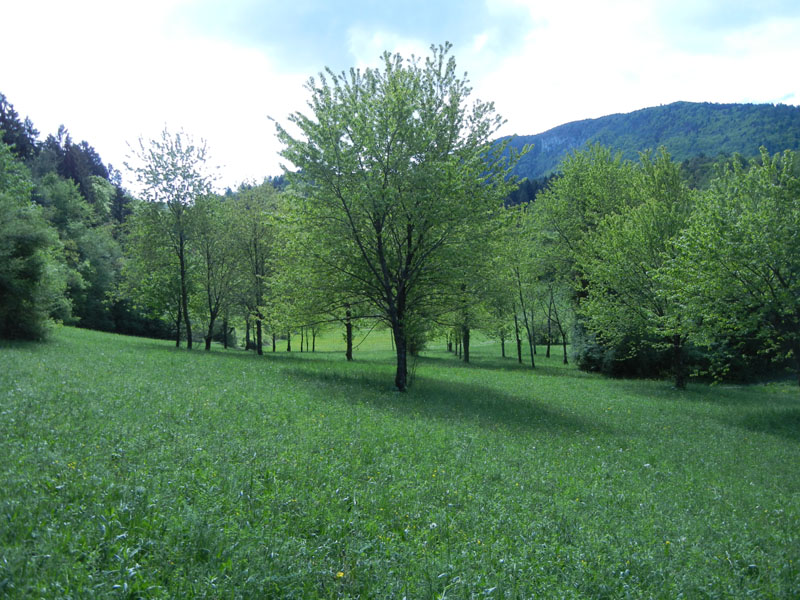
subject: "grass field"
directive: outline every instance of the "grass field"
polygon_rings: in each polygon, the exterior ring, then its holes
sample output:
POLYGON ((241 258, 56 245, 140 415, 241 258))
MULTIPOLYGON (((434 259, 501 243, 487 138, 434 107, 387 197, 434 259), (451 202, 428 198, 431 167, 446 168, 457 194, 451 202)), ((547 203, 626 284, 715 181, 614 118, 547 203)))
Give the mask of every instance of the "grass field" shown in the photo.
POLYGON ((749 386, 690 385, 684 393, 658 381, 616 381, 582 373, 540 353, 535 372, 499 358, 499 348, 490 342, 473 347, 473 364, 465 367, 441 348, 432 348, 418 361, 410 393, 393 392, 393 356, 386 336, 374 332, 357 350, 355 363, 344 362, 339 334, 318 342, 319 352, 257 356, 239 350, 177 351, 170 343, 61 328, 47 344, 0 343, 0 598, 796 598, 800 597, 800 394, 791 382, 749 386))

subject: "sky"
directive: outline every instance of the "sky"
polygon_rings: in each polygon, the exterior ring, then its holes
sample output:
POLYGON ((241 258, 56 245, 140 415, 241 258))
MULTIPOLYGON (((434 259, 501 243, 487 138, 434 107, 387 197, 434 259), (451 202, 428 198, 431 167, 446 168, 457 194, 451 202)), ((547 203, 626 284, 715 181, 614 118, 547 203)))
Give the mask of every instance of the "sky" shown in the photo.
POLYGON ((121 170, 125 183, 133 183, 123 165, 139 141, 158 137, 164 128, 207 142, 210 164, 219 168, 217 186, 222 189, 280 174, 282 161, 273 120, 285 125, 291 112, 308 112, 305 82, 322 70, 376 67, 384 50, 425 57, 432 45, 451 41, 459 72, 467 72, 475 98, 491 102, 507 122, 499 134, 538 134, 560 124, 680 101, 800 104, 800 4, 799 0, 378 0, 2 0, 3 30, 0 40, 0 89, 21 115, 30 117, 43 138, 65 124, 75 142, 87 140, 106 162, 121 170))

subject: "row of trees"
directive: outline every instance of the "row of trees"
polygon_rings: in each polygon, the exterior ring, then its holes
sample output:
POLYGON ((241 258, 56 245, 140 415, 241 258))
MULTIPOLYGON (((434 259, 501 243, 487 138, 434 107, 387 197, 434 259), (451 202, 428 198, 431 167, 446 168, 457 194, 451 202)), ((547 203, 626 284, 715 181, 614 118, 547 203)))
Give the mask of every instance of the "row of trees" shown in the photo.
MULTIPOLYGON (((430 337, 446 338, 450 347, 469 362, 471 332, 478 329, 504 343, 514 340, 518 362, 527 346, 531 368, 536 366, 536 343, 561 343, 565 362, 570 337, 581 367, 648 375, 670 371, 681 388, 691 369, 724 374, 737 364, 749 368, 763 357, 783 361, 799 357, 800 281, 796 236, 800 222, 800 190, 792 153, 771 157, 765 152, 749 165, 736 158, 720 167, 711 185, 702 192, 689 188, 679 166, 662 150, 632 163, 598 145, 572 154, 533 202, 508 202, 518 183, 510 174, 517 157, 492 139, 502 122, 490 102, 471 102, 467 78, 458 76, 448 46, 440 46, 425 60, 385 54, 382 68, 338 74, 329 71, 308 83, 310 114, 291 115, 292 132, 278 125, 284 158, 293 165, 278 187, 273 180, 220 196, 212 193, 204 146, 165 131, 160 139, 140 144, 130 169, 138 181, 143 201, 130 201, 131 212, 116 236, 124 248, 119 277, 106 295, 172 324, 177 345, 185 338, 190 349, 199 325, 208 348, 216 334, 227 344, 231 323, 244 322, 246 337, 261 354, 264 335, 285 338, 290 348, 292 332, 316 331, 325 323, 339 322, 345 331, 347 359, 352 359, 352 328, 361 318, 379 322, 390 328, 398 355, 394 383, 401 390, 408 388, 408 354, 418 351, 430 337)), ((63 257, 51 264, 69 267, 69 247, 81 222, 92 232, 101 231, 102 216, 91 221, 60 196, 38 201, 18 156, 4 162, 3 198, 14 198, 14 210, 44 216, 52 205, 60 207, 48 221, 67 235, 44 235, 29 253, 52 279, 42 289, 42 312, 53 311, 70 276, 69 268, 45 268, 47 255, 63 257)), ((78 181, 53 178, 53 189, 67 180, 84 199, 78 181)), ((100 256, 77 264, 101 265, 100 256)), ((78 294, 63 295, 78 307, 78 294)))
POLYGON ((745 376, 767 361, 793 362, 800 374, 800 254, 796 240, 800 218, 800 171, 791 151, 772 157, 765 151, 748 163, 737 157, 718 166, 716 176, 706 190, 692 190, 686 184, 678 166, 662 148, 657 155, 643 154, 638 163, 623 161, 604 147, 596 146, 573 154, 562 166, 562 174, 531 206, 537 232, 534 243, 542 257, 553 256, 554 275, 571 285, 578 326, 576 340, 583 367, 649 376, 671 370, 677 387, 684 387, 689 370, 723 376, 745 376))

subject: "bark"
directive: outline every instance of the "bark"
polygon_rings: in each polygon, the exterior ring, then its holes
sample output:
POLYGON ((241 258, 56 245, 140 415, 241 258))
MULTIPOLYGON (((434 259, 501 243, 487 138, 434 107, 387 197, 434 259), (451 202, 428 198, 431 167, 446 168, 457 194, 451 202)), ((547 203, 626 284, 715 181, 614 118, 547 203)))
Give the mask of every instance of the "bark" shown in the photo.
POLYGON ((795 358, 795 363, 797 374, 797 382, 800 387, 800 337, 791 343, 791 347, 795 358))
POLYGON ((223 318, 223 345, 224 349, 228 349, 228 342, 229 326, 227 318, 223 318))
POLYGON ((521 347, 522 343, 520 335, 518 319, 516 311, 514 317, 515 331, 516 343, 517 351, 518 363, 522 365, 522 354, 521 347))
POLYGON ((263 355, 262 334, 262 321, 259 315, 256 319, 256 349, 258 355, 263 355))
POLYGON ((179 306, 177 313, 176 322, 176 347, 180 347, 181 337, 181 332, 182 312, 179 306))
POLYGON ((567 345, 567 343, 565 335, 562 332, 563 357, 563 364, 566 365, 568 364, 567 345))
POLYGON ((527 311, 523 310, 524 324, 526 330, 527 336, 529 342, 529 346, 531 361, 531 368, 535 368, 535 360, 534 356, 536 352, 535 349, 535 341, 533 332, 532 332, 530 323, 528 318, 527 311))
POLYGON ((291 332, 289 331, 287 331, 287 352, 291 352, 291 332))
POLYGON ((245 349, 250 351, 251 347, 251 343, 250 334, 251 326, 249 317, 246 317, 245 322, 246 326, 245 349))
POLYGON ((465 363, 469 363, 469 359, 470 357, 469 353, 470 349, 470 327, 464 326, 462 330, 462 334, 464 353, 464 357, 463 359, 465 363))
POLYGON ((216 318, 216 314, 212 313, 209 323, 209 326, 205 338, 205 350, 208 351, 210 350, 213 336, 213 330, 216 318))
POLYGON ((396 348, 397 364, 395 379, 395 385, 399 392, 403 392, 407 391, 407 344, 406 335, 402 323, 395 317, 392 324, 394 335, 396 348))
POLYGON ((274 333, 272 333, 272 351, 273 353, 276 352, 276 334, 274 333))
POLYGON ((304 352, 305 334, 304 328, 302 326, 300 329, 300 336, 301 340, 300 351, 302 353, 304 352))
POLYGON ((346 327, 346 361, 353 361, 353 344, 351 312, 349 306, 346 310, 345 329, 346 327))
POLYGON ((179 241, 179 253, 181 298, 181 306, 183 314, 185 328, 187 339, 187 349, 192 350, 192 332, 188 309, 188 292, 186 268, 185 257, 185 240, 182 232, 179 241))
POLYGON ((681 336, 676 334, 672 339, 673 368, 673 372, 675 379, 675 388, 682 390, 686 388, 686 371, 684 357, 684 349, 681 336))
POLYGON ((312 328, 312 353, 315 352, 315 347, 316 337, 317 333, 315 328, 312 328))
MULTIPOLYGON (((203 348, 207 351, 210 351, 212 339, 211 331, 211 327, 208 333, 205 337, 204 339, 205 343, 205 347, 203 348)), ((213 327, 213 323, 212 321, 212 325, 213 327)))
POLYGON ((551 354, 552 327, 552 307, 553 303, 552 296, 548 305, 547 326, 547 339, 546 354, 546 358, 550 358, 551 354))
POLYGON ((501 357, 504 358, 506 357, 505 348, 505 338, 503 334, 502 333, 500 337, 501 341, 501 357))

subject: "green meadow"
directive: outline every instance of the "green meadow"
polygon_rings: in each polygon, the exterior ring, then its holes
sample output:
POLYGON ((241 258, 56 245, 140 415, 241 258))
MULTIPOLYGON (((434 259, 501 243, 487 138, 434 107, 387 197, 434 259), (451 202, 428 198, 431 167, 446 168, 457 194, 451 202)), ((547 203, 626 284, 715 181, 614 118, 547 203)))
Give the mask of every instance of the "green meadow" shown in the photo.
POLYGON ((682 392, 659 380, 610 380, 563 365, 558 351, 548 360, 540 348, 535 372, 500 356, 499 346, 487 341, 473 348, 471 365, 464 365, 435 343, 413 365, 413 385, 406 395, 393 391, 394 358, 386 333, 374 332, 357 348, 354 363, 345 363, 339 332, 318 340, 316 353, 267 352, 261 357, 240 350, 180 351, 170 343, 60 327, 47 344, 0 342, 0 598, 799 598, 800 587, 800 393, 791 380, 746 386, 692 384, 682 392))

